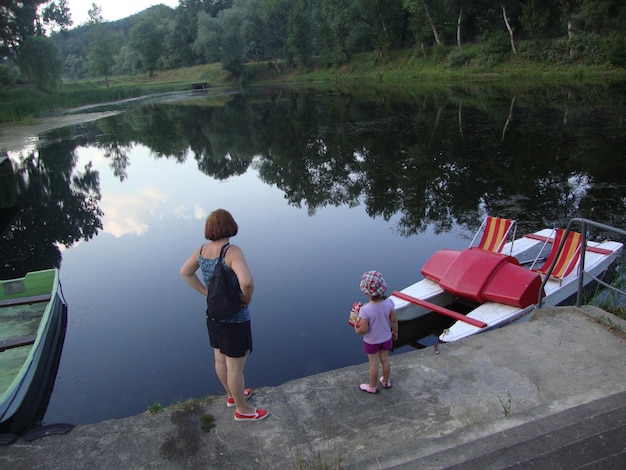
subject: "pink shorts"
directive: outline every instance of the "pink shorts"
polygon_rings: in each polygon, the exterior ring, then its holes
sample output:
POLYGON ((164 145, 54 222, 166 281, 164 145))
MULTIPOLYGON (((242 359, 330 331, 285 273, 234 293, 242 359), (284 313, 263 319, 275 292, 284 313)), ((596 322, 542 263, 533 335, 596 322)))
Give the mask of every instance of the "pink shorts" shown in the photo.
POLYGON ((364 341, 364 352, 368 354, 376 354, 380 351, 383 350, 387 351, 391 351, 393 347, 393 340, 389 339, 388 341, 382 343, 376 344, 370 344, 364 341))

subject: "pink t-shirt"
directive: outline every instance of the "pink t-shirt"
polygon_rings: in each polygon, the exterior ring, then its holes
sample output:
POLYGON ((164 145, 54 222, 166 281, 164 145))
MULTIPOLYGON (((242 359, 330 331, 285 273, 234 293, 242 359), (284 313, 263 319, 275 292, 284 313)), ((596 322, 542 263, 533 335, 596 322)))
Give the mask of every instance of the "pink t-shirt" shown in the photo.
POLYGON ((368 330, 363 336, 363 340, 370 344, 380 344, 385 342, 392 338, 390 315, 394 308, 394 303, 389 297, 377 303, 368 303, 363 305, 360 310, 359 317, 364 318, 368 321, 368 330))

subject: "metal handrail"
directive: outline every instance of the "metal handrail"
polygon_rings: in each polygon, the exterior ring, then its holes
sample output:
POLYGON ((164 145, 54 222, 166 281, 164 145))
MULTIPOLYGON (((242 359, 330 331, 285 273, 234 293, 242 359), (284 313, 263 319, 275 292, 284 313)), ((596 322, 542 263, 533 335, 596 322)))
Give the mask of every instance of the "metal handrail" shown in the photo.
POLYGON ((584 276, 587 275, 601 284, 610 289, 626 295, 626 293, 588 274, 584 270, 584 263, 587 244, 587 234, 588 226, 592 226, 603 230, 615 232, 620 234, 626 236, 626 231, 621 229, 584 218, 572 218, 564 231, 557 253, 552 262, 542 282, 537 307, 541 308, 543 300, 541 293, 543 292, 545 286, 548 281, 566 240, 567 236, 571 230, 571 226, 575 223, 581 223, 581 253, 579 267, 580 274, 578 280, 577 303, 577 307, 582 306, 582 301, 584 289, 584 276))

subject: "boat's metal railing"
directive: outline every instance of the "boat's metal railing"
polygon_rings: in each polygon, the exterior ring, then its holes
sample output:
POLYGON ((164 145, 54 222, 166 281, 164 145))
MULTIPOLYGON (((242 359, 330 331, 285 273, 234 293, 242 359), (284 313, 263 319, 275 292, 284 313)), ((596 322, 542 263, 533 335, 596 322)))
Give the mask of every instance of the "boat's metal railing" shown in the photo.
MULTIPOLYGON (((607 288, 626 296, 626 292, 619 289, 606 283, 600 279, 584 271, 585 255, 587 244, 587 235, 588 227, 591 226, 603 230, 617 233, 626 236, 626 231, 618 228, 597 222, 584 218, 572 218, 569 222, 563 234, 557 253, 544 278, 539 292, 543 292, 545 286, 548 281, 565 243, 572 226, 576 223, 581 223, 581 253, 579 265, 579 271, 577 297, 577 305, 579 308, 582 304, 584 289, 584 275, 590 277, 595 281, 607 288)), ((537 308, 541 308, 543 300, 541 294, 538 300, 537 308)))

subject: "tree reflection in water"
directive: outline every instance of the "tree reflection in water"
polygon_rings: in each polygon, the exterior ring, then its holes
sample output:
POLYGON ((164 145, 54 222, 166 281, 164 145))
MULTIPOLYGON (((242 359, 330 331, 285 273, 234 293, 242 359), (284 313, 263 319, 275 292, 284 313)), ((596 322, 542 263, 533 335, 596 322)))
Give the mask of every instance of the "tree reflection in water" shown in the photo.
POLYGON ((16 197, 12 206, 17 209, 15 217, 7 221, 7 226, 2 228, 2 236, 0 240, 0 279, 23 277, 27 272, 61 266, 61 252, 59 245, 68 247, 81 240, 87 240, 95 236, 102 227, 101 221, 102 213, 98 205, 100 198, 99 177, 97 172, 93 171, 90 164, 81 170, 75 168, 75 151, 77 144, 71 137, 69 127, 51 132, 47 139, 50 143, 21 154, 14 166, 14 176, 9 183, 15 186, 16 197))
POLYGON ((436 234, 450 230, 456 223, 473 230, 486 212, 518 220, 522 231, 564 223, 573 216, 584 216, 623 228, 626 215, 623 176, 623 150, 626 140, 619 87, 601 87, 578 89, 503 90, 485 86, 468 89, 457 87, 401 90, 368 89, 365 93, 266 88, 227 96, 204 96, 193 100, 144 105, 96 122, 56 130, 45 135, 44 144, 22 156, 16 168, 20 212, 2 236, 0 274, 4 279, 27 271, 61 264, 59 248, 95 236, 102 227, 98 174, 89 167, 75 169, 77 146, 96 146, 102 149, 116 177, 123 181, 130 162, 127 152, 138 144, 148 147, 155 159, 166 158, 184 162, 193 157, 200 172, 220 180, 244 173, 252 165, 266 184, 278 186, 291 206, 306 207, 311 215, 320 207, 364 204, 369 216, 388 219, 399 213, 398 230, 407 237, 434 225, 436 234))

